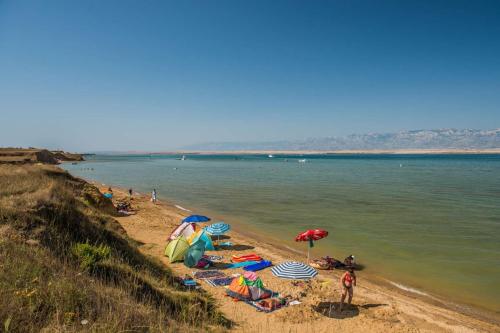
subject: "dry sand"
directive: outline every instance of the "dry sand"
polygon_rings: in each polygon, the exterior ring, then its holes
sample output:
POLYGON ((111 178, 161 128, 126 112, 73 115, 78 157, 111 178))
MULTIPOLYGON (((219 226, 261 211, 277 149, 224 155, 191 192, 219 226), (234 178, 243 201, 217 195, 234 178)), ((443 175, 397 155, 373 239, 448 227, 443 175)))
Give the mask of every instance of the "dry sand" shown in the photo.
MULTIPOLYGON (((295 287, 290 281, 278 279, 271 274, 269 269, 258 272, 266 287, 285 295, 289 294, 300 299, 301 304, 281 309, 269 314, 257 312, 255 308, 226 296, 224 287, 213 287, 200 280, 201 287, 212 294, 227 317, 237 323, 233 331, 242 332, 403 332, 500 332, 499 322, 482 320, 475 316, 466 315, 426 301, 414 296, 404 294, 388 287, 365 280, 362 271, 358 273, 358 284, 354 293, 353 305, 339 314, 336 310, 340 296, 339 278, 342 271, 320 271, 319 275, 308 284, 295 287)), ((130 237, 141 243, 140 250, 159 259, 173 270, 177 275, 191 274, 193 270, 186 267, 181 263, 170 264, 163 254, 167 238, 171 232, 189 212, 184 211, 165 201, 154 204, 145 195, 134 195, 132 205, 138 212, 134 215, 116 218, 130 237)), ((238 255, 256 253, 276 264, 289 259, 304 261, 299 254, 277 247, 270 243, 252 238, 232 230, 228 234, 235 247, 231 250, 207 252, 224 256, 224 262, 228 262, 232 254, 238 255)), ((115 199, 128 197, 123 190, 115 189, 115 199)), ((225 274, 241 273, 242 269, 226 269, 225 274)))

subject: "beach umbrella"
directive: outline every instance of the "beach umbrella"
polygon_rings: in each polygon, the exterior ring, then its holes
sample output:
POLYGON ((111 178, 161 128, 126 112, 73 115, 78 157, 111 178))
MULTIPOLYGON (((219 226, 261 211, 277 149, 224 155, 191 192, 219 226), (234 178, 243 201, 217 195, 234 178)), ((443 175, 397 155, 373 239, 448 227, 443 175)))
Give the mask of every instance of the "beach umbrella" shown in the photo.
POLYGON ((193 267, 196 265, 203 255, 205 251, 205 244, 202 240, 198 240, 190 246, 186 253, 184 257, 184 265, 188 267, 193 267))
POLYGON ((206 222, 210 221, 210 218, 205 216, 199 215, 192 215, 187 217, 181 222, 188 223, 199 223, 206 222))
POLYGON ((300 279, 310 279, 314 277, 318 274, 316 270, 310 266, 300 262, 285 262, 271 268, 271 271, 274 276, 285 279, 299 280, 300 279))
POLYGON ((309 263, 310 251, 310 250, 314 245, 313 241, 321 239, 327 236, 328 236, 328 232, 324 230, 320 229, 316 229, 312 230, 308 230, 304 232, 299 234, 295 239, 295 241, 308 241, 309 243, 308 251, 308 255, 307 257, 309 263))
POLYGON ((169 240, 172 240, 180 236, 184 236, 187 240, 194 232, 194 228, 192 224, 190 223, 181 223, 171 234, 169 237, 169 240))
POLYGON ((230 230, 230 225, 222 222, 218 222, 210 225, 204 228, 209 234, 213 235, 217 235, 217 236, 225 234, 226 232, 230 230))
POLYGON ((169 257, 169 261, 170 263, 183 260, 185 253, 186 253, 190 246, 185 237, 181 236, 169 242, 166 248, 165 249, 165 256, 169 257))
POLYGON ((211 239, 207 234, 204 229, 202 229, 197 232, 193 234, 189 239, 188 237, 188 243, 193 244, 200 240, 205 244, 205 250, 211 251, 215 250, 214 246, 211 239))
POLYGON ((219 241, 219 236, 224 234, 225 233, 230 230, 230 225, 222 222, 217 222, 219 223, 215 223, 206 227, 205 228, 205 229, 209 234, 218 236, 217 237, 217 241, 219 241))

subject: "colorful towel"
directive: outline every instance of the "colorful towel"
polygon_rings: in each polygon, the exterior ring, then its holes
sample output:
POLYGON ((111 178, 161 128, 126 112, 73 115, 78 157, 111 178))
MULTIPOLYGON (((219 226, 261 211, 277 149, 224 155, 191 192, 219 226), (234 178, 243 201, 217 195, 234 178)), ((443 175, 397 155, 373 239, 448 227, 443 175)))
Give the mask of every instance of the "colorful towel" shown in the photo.
POLYGON ((234 277, 223 277, 223 278, 205 279, 205 282, 214 287, 219 286, 225 286, 230 285, 234 277))
POLYGON ((229 265, 225 267, 227 268, 238 268, 247 266, 259 263, 256 261, 246 261, 244 262, 240 262, 236 263, 228 264, 229 265))
POLYGON ((228 246, 233 246, 233 243, 231 242, 222 242, 217 245, 219 246, 225 246, 230 247, 228 246))
POLYGON ((254 261, 259 261, 263 260, 262 257, 259 256, 253 253, 251 254, 250 254, 239 256, 234 255, 231 257, 231 261, 234 262, 254 261))
POLYGON ((193 274, 195 278, 200 279, 204 279, 217 278, 226 277, 226 275, 220 271, 218 270, 210 270, 206 271, 202 271, 194 272, 193 274))
POLYGON ((253 272, 258 271, 271 266, 273 262, 269 261, 265 261, 265 260, 256 264, 250 265, 243 268, 245 271, 249 271, 253 272))

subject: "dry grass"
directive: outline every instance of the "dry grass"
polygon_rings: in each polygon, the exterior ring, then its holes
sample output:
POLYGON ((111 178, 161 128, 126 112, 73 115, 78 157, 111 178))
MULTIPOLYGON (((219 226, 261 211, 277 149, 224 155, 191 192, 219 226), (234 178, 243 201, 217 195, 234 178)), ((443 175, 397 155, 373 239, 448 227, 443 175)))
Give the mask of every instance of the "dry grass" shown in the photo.
POLYGON ((0 165, 0 331, 19 332, 57 331, 136 332, 219 331, 229 327, 231 323, 216 309, 213 300, 204 293, 179 291, 175 288, 172 272, 153 259, 140 253, 132 242, 128 240, 123 229, 113 218, 111 202, 103 197, 96 188, 55 167, 26 165, 20 166, 0 165), (91 265, 82 264, 82 256, 73 254, 82 242, 90 245, 81 247, 91 254, 94 245, 96 249, 109 249, 109 255, 92 258, 91 265))

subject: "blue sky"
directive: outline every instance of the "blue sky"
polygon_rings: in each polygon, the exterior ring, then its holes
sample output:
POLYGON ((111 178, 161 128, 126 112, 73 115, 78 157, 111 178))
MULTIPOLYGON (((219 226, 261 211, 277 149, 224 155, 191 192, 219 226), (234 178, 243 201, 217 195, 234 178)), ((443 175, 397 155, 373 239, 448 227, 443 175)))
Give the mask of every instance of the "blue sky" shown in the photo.
POLYGON ((226 141, 258 141, 430 128, 500 128, 500 1, 494 1, 236 1, 46 1, 0 0, 0 146, 40 146, 80 151, 103 150, 168 150, 199 142, 226 141))

